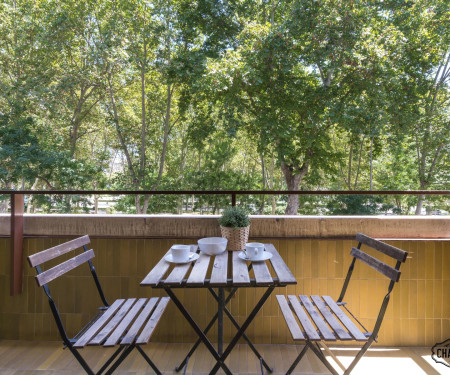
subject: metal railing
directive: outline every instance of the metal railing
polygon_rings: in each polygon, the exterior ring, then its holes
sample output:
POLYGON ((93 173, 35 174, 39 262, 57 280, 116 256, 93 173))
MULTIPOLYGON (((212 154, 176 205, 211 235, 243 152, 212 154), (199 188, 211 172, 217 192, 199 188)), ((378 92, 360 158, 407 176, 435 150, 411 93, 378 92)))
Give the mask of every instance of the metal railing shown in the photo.
POLYGON ((236 197, 239 195, 331 195, 450 195, 450 190, 389 190, 383 191, 351 190, 347 191, 337 190, 301 190, 297 191, 283 190, 211 190, 207 191, 191 190, 156 190, 158 191, 144 190, 4 190, 0 190, 0 194, 7 195, 11 195, 11 199, 15 195, 107 195, 229 195, 231 199, 231 204, 236 206, 236 197))
POLYGON ((349 195, 450 195, 450 190, 418 190, 410 191, 400 190, 378 191, 355 190, 349 191, 323 190, 302 190, 298 191, 280 190, 261 190, 257 191, 247 190, 219 190, 209 191, 187 190, 145 191, 137 190, 37 190, 0 190, 0 195, 10 195, 11 203, 11 282, 10 292, 12 296, 21 293, 22 288, 23 262, 23 229, 24 199, 24 195, 229 195, 231 199, 231 205, 236 205, 236 196, 241 195, 349 195))

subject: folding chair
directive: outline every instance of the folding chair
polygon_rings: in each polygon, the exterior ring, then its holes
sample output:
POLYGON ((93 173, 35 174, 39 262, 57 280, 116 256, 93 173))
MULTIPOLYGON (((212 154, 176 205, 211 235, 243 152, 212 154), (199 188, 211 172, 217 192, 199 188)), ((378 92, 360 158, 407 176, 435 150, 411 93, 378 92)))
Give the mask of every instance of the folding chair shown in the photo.
POLYGON ((359 243, 357 248, 352 247, 351 254, 353 258, 350 266, 338 300, 334 301, 331 297, 314 295, 310 296, 302 295, 298 297, 293 295, 286 297, 282 295, 276 296, 285 320, 294 340, 301 340, 305 342, 305 346, 285 375, 291 374, 309 348, 314 353, 333 375, 338 375, 338 373, 325 357, 322 348, 332 357, 345 374, 350 374, 353 369, 371 345, 376 339, 390 299, 390 295, 396 282, 400 279, 400 266, 406 259, 408 253, 393 246, 371 238, 358 232, 356 239, 359 243), (347 303, 343 301, 357 260, 365 263, 390 279, 386 294, 383 300, 372 332, 368 332, 347 307, 347 303), (338 341, 336 340, 365 342, 347 370, 325 343, 338 341), (363 244, 396 260, 395 268, 390 266, 361 250, 363 244))
POLYGON ((104 295, 95 269, 91 260, 94 256, 93 250, 88 250, 87 246, 90 242, 89 237, 86 235, 32 255, 28 257, 30 265, 36 269, 37 273, 36 279, 39 286, 43 287, 65 348, 69 348, 88 375, 100 374, 107 370, 105 374, 111 374, 130 353, 135 347, 156 373, 160 375, 161 373, 140 346, 149 342, 150 338, 160 319, 170 299, 169 297, 140 298, 118 299, 109 305, 104 295), (88 263, 100 298, 103 303, 97 315, 72 339, 67 336, 62 320, 55 302, 50 293, 48 283, 71 270, 86 262, 88 263), (96 373, 92 370, 78 351, 88 345, 95 345, 105 347, 112 347, 118 344, 119 347, 96 373), (43 271, 41 265, 62 255, 82 247, 84 249, 82 253, 47 270, 43 271))

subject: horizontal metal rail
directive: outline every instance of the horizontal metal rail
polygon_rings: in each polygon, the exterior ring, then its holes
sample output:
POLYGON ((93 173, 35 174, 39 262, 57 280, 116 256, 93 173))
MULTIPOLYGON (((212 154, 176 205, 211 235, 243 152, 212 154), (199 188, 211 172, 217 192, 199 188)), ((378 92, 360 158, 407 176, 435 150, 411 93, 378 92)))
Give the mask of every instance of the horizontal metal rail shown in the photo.
POLYGON ((212 190, 205 191, 195 190, 157 190, 153 191, 149 190, 0 190, 0 195, 4 194, 13 195, 17 194, 32 195, 234 195, 324 195, 450 195, 450 190, 379 190, 375 191, 365 190, 351 190, 347 191, 337 190, 301 190, 297 191, 287 190, 212 190))
POLYGON ((208 191, 190 190, 80 190, 0 190, 0 195, 10 195, 11 204, 11 280, 10 291, 11 295, 16 295, 22 292, 23 231, 24 197, 26 195, 227 195, 231 197, 231 205, 235 207, 237 195, 450 195, 450 190, 381 190, 376 191, 366 190, 353 190, 349 191, 335 190, 301 190, 297 191, 287 190, 212 190, 208 191))

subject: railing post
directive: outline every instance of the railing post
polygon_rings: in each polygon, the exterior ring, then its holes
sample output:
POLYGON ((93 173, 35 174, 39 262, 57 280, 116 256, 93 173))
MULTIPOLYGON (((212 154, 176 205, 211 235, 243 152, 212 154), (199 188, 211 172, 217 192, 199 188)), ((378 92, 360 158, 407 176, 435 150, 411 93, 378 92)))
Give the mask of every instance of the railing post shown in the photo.
POLYGON ((10 240, 11 246, 11 263, 10 286, 10 295, 13 296, 22 293, 23 277, 23 224, 24 202, 24 194, 11 194, 11 217, 10 221, 11 229, 11 236, 10 240))

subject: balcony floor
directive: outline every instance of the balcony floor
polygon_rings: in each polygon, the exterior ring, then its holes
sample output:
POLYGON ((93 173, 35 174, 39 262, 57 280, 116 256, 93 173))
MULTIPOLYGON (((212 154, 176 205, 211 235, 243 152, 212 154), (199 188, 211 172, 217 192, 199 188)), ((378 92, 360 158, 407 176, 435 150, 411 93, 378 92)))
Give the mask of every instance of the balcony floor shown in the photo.
MULTIPOLYGON (((35 374, 40 375, 65 375, 84 374, 83 370, 68 350, 63 350, 60 342, 14 341, 2 340, 0 344, 0 374, 13 375, 35 374)), ((440 364, 436 364, 431 358, 430 348, 410 347, 395 348, 391 347, 372 347, 352 372, 355 375, 381 374, 385 375, 394 374, 406 374, 410 375, 429 374, 450 374, 450 368, 440 364)), ((173 369, 183 357, 190 347, 190 344, 180 344, 152 343, 143 348, 164 374, 178 374, 173 369)), ((261 352, 268 363, 274 367, 274 375, 284 374, 292 362, 302 346, 286 345, 256 345, 257 349, 261 352)), ((230 357, 226 362, 233 374, 252 375, 260 374, 260 370, 256 359, 246 344, 240 344, 235 348, 230 357)), ((186 374, 207 374, 213 365, 213 358, 207 351, 205 347, 200 346, 189 362, 186 374)), ((138 352, 134 351, 119 367, 115 374, 154 374, 138 352)), ((309 351, 306 356, 297 367, 294 374, 329 374, 325 368, 309 351)), ((104 350, 100 348, 91 347, 81 351, 88 363, 98 369, 100 364, 112 350, 104 350)), ((333 351, 346 366, 356 351, 350 347, 340 347, 333 351)), ((223 375, 223 370, 218 372, 223 375)))

